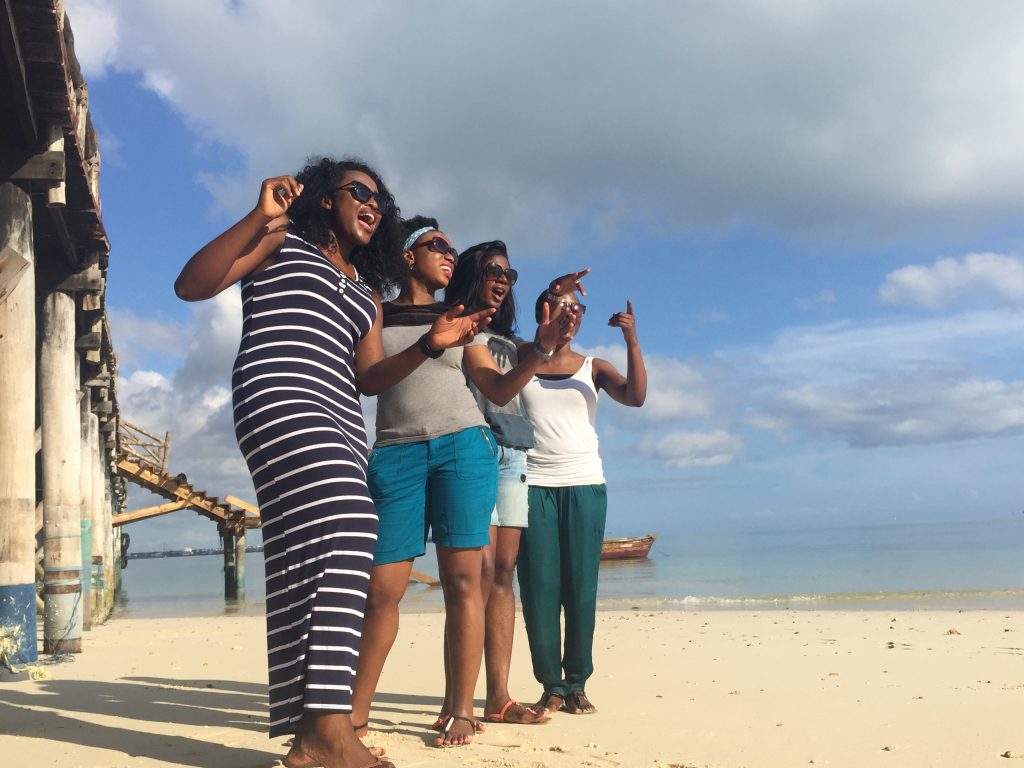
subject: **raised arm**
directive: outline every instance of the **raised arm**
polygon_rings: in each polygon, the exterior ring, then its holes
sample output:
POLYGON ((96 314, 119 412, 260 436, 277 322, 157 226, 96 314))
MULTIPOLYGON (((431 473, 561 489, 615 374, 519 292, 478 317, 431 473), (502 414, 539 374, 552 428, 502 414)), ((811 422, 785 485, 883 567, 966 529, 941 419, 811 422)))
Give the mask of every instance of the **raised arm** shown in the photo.
POLYGON ((465 316, 459 316, 465 307, 459 304, 438 317, 428 331, 417 341, 404 350, 389 357, 385 356, 382 337, 382 321, 383 311, 379 297, 375 292, 374 299, 377 305, 377 317, 370 331, 358 344, 356 350, 356 384, 362 395, 377 395, 405 378, 429 357, 436 357, 447 348, 464 345, 473 339, 480 329, 489 324, 493 309, 482 310, 465 316))
POLYGON ((302 192, 302 187, 292 176, 281 176, 263 181, 256 207, 238 222, 195 253, 179 274, 174 287, 178 297, 187 301, 197 301, 211 298, 242 278, 263 267, 283 243, 288 221, 286 213, 292 202, 302 192))
POLYGON ((564 315, 552 318, 549 305, 545 303, 534 343, 520 346, 519 363, 508 372, 502 372, 486 346, 478 345, 465 348, 463 366, 467 375, 488 400, 500 406, 506 405, 523 389, 544 362, 549 359, 558 347, 571 339, 571 316, 564 315))
POLYGON ((626 311, 614 314, 608 321, 609 326, 621 327, 627 350, 627 372, 624 378, 611 363, 602 359, 594 359, 593 366, 595 383, 598 388, 607 391, 612 398, 621 404, 632 407, 641 407, 646 399, 647 381, 646 369, 636 333, 635 319, 631 302, 627 300, 626 311))

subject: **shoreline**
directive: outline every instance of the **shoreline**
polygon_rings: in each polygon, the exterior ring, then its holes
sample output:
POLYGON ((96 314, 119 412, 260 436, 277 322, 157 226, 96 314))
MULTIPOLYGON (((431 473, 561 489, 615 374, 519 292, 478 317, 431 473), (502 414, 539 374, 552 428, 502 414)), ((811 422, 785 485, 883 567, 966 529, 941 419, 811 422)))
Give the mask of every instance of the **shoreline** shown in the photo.
MULTIPOLYGON (((583 765, 723 768, 813 766, 1005 766, 1004 751, 1024 752, 1019 716, 1024 702, 1024 611, 968 610, 884 611, 816 610, 631 611, 600 611, 595 642, 595 674, 586 688, 600 711, 590 716, 557 715, 544 726, 491 725, 468 747, 440 750, 429 745, 433 735, 428 728, 440 703, 442 613, 405 615, 371 715, 371 742, 385 747, 398 767, 471 765, 501 768, 568 768, 583 765)), ((53 680, 0 683, 0 745, 12 762, 43 766, 271 766, 284 754, 283 739, 266 739, 264 622, 260 614, 196 618, 118 618, 85 634, 85 651, 72 663, 45 666, 53 680)), ((537 699, 521 618, 518 622, 509 691, 525 703, 537 699)))
MULTIPOLYGON (((857 612, 880 611, 1024 611, 1024 589, 1012 588, 948 589, 882 592, 849 592, 814 594, 734 596, 656 596, 599 598, 597 608, 599 613, 638 611, 679 612, 767 611, 848 611, 857 612)), ((265 609, 265 601, 257 600, 226 604, 218 594, 201 595, 203 610, 189 613, 188 608, 195 605, 195 598, 173 597, 141 600, 137 608, 121 602, 115 603, 113 619, 205 618, 221 616, 262 616, 265 609)), ((403 614, 414 615, 444 613, 440 588, 418 585, 411 588, 402 605, 403 614)))

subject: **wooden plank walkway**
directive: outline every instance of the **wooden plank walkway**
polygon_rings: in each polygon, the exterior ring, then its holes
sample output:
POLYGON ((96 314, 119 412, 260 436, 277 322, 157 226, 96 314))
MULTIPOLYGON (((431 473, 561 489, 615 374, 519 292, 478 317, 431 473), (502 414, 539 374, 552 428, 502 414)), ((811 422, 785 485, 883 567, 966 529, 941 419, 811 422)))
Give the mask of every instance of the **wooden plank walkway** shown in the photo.
MULTIPOLYGON (((260 518, 241 506, 208 494, 202 490, 197 490, 181 475, 175 475, 132 456, 122 455, 117 464, 118 473, 124 478, 172 502, 114 515, 113 522, 114 527, 131 522, 158 516, 182 509, 189 509, 227 528, 234 529, 260 527, 260 518)), ((256 509, 250 505, 245 505, 250 509, 256 509)))

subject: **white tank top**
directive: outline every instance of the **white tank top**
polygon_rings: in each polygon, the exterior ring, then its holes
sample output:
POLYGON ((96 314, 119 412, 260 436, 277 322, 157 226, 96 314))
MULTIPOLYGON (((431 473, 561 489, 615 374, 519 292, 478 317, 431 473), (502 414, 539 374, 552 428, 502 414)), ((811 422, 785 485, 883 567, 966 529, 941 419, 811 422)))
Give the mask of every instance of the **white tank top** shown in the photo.
POLYGON ((591 357, 586 357, 580 369, 570 377, 552 380, 533 377, 522 391, 521 397, 534 428, 535 447, 527 450, 528 481, 530 485, 553 487, 600 484, 605 482, 602 465, 598 451, 598 438, 595 427, 598 393, 593 381, 591 357))

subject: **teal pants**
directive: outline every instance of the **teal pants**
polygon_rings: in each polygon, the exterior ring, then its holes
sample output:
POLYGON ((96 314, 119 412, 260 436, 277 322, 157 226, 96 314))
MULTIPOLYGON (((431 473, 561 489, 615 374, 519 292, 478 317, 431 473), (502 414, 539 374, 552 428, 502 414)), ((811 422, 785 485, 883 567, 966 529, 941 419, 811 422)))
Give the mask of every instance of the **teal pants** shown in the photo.
POLYGON ((547 692, 562 696, 582 690, 593 671, 592 651, 596 614, 598 572, 607 511, 606 485, 562 487, 529 486, 529 525, 523 530, 517 565, 520 593, 535 677, 547 692), (563 651, 560 616, 563 609, 565 630, 563 651))

